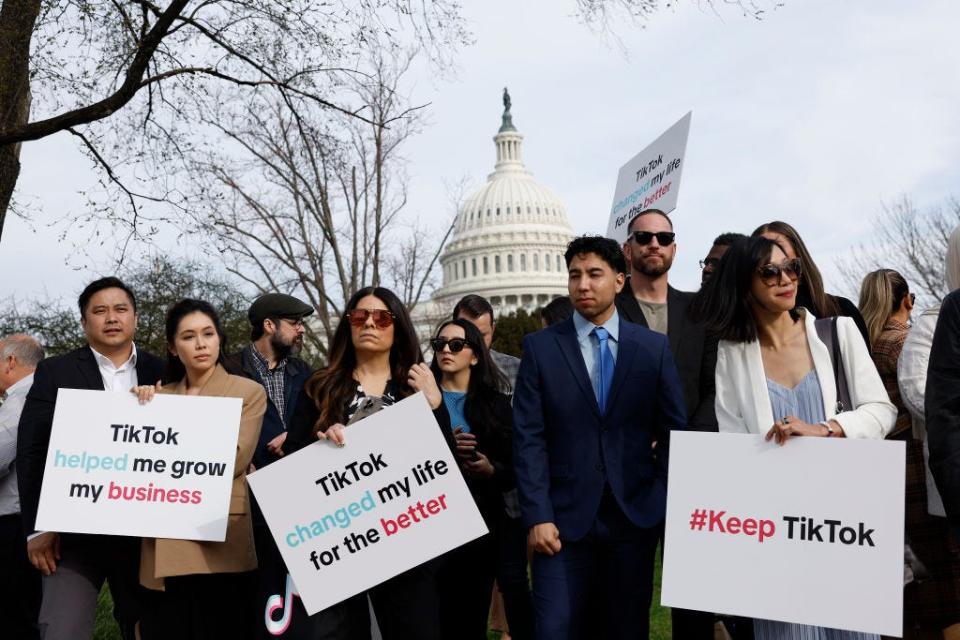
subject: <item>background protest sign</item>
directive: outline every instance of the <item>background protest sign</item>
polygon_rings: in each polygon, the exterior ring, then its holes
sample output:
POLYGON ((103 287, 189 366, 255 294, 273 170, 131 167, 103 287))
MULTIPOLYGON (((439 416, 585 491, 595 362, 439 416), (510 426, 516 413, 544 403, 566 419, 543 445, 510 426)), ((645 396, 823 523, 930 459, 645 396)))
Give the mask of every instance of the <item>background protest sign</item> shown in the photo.
POLYGON ((782 447, 763 441, 762 436, 678 432, 671 434, 666 532, 661 603, 668 606, 791 622, 901 637, 902 629, 905 447, 902 442, 794 437, 782 447))
POLYGON ((308 614, 315 613, 486 533, 487 529, 422 393, 418 393, 346 428, 346 446, 341 449, 328 442, 318 442, 247 477, 308 614))
POLYGON ((614 199, 606 236, 622 243, 627 239, 627 227, 631 219, 642 210, 654 208, 670 213, 676 206, 692 113, 688 113, 653 142, 621 167, 618 176, 614 199))
POLYGON ((217 541, 225 539, 242 403, 240 399, 158 394, 150 403, 141 406, 133 393, 62 389, 58 393, 37 518, 37 530, 217 541))

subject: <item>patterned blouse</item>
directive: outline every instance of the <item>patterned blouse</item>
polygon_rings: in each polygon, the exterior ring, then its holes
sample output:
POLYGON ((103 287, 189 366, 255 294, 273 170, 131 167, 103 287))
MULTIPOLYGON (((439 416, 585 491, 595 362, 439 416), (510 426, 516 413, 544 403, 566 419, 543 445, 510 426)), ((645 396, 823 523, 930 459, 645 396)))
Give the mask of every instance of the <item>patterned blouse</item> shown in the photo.
POLYGON ((910 328, 907 324, 891 319, 887 323, 879 336, 873 343, 871 354, 891 401, 897 407, 898 415, 894 429, 886 438, 891 439, 902 439, 908 436, 911 428, 911 418, 901 399, 897 376, 897 365, 905 341, 909 332, 910 328))

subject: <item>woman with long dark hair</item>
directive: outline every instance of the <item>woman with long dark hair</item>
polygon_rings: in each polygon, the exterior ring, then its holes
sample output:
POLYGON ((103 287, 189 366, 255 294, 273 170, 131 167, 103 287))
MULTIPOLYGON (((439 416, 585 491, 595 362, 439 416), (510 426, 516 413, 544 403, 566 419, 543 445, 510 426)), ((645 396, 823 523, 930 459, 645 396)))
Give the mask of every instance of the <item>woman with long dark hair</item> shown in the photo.
MULTIPOLYGON (((829 348, 819 339, 812 314, 795 302, 805 265, 800 258, 791 258, 778 242, 759 236, 734 243, 724 256, 717 271, 694 301, 693 313, 719 335, 715 404, 720 432, 761 434, 783 446, 794 436, 821 437, 882 438, 893 428, 897 411, 890 402, 870 355, 852 320, 842 317, 837 319, 837 338, 847 377, 851 407, 837 408, 837 391, 829 348)), ((879 636, 764 620, 754 620, 754 633, 757 640, 806 639, 873 639, 879 636)))
MULTIPOLYGON (((328 365, 311 376, 298 400, 283 449, 289 454, 319 439, 343 446, 351 423, 417 392, 423 392, 451 449, 454 445, 448 414, 434 376, 423 360, 416 334, 406 309, 394 293, 383 287, 365 287, 350 298, 330 344, 328 365)), ((370 637, 370 622, 367 601, 369 595, 384 640, 440 640, 438 596, 432 563, 425 563, 407 571, 369 590, 317 614, 304 624, 325 628, 323 639, 364 639, 370 637)))
POLYGON ((266 404, 266 393, 261 385, 246 378, 228 374, 223 367, 226 338, 217 313, 208 302, 185 298, 169 309, 166 319, 168 362, 164 386, 158 390, 149 385, 134 388, 142 403, 150 401, 156 392, 169 394, 243 398, 226 536, 224 542, 205 542, 177 539, 143 539, 140 568, 141 583, 150 591, 139 627, 143 640, 175 638, 191 639, 253 638, 253 619, 248 613, 253 596, 253 572, 257 566, 248 493, 245 476, 257 444, 266 404))
POLYGON ((753 231, 752 237, 761 236, 777 242, 790 260, 799 259, 803 266, 803 275, 798 281, 795 303, 811 312, 817 318, 840 316, 850 317, 855 323, 865 342, 869 346, 869 335, 865 322, 858 309, 849 299, 829 294, 825 292, 821 275, 808 249, 796 229, 788 223, 780 221, 774 221, 762 225, 753 231))
POLYGON ((512 413, 509 398, 498 390, 504 388, 505 379, 493 363, 480 331, 469 320, 457 319, 443 323, 431 343, 434 354, 431 369, 441 390, 451 420, 457 445, 457 456, 472 495, 491 533, 447 553, 440 560, 438 579, 442 638, 486 639, 490 594, 497 571, 498 554, 496 534, 505 515, 502 493, 513 487, 511 443, 512 413))

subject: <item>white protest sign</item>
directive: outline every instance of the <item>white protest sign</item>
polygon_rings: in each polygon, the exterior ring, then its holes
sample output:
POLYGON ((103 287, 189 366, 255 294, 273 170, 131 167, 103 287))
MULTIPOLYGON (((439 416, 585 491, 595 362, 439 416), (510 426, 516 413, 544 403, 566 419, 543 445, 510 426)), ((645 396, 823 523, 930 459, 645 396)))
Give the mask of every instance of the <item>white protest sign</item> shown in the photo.
POLYGON ((233 479, 242 400, 238 398, 221 398, 159 394, 149 403, 141 406, 133 393, 59 389, 36 522, 37 530, 215 541, 224 541, 233 479))
POLYGON ((329 442, 317 442, 254 473, 248 479, 307 612, 311 615, 487 533, 487 529, 423 394, 415 394, 346 428, 346 447, 339 448, 329 442))
POLYGON ((622 243, 626 241, 628 224, 636 214, 646 209, 655 208, 670 214, 676 206, 691 120, 693 112, 689 112, 653 142, 620 168, 606 236, 622 243))
POLYGON ((662 595, 662 605, 900 637, 902 632, 905 450, 903 442, 793 437, 782 447, 752 435, 676 432, 671 434, 662 595))

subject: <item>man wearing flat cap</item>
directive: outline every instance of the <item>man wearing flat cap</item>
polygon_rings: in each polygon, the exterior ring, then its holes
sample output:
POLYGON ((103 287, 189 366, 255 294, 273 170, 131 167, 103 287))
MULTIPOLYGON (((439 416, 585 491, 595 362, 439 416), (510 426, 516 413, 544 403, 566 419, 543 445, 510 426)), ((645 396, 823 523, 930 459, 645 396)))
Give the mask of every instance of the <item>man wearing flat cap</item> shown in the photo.
MULTIPOLYGON (((257 447, 253 459, 253 467, 260 468, 278 460, 283 454, 282 447, 300 392, 313 370, 307 363, 296 357, 302 348, 305 318, 313 313, 313 308, 295 297, 271 292, 257 298, 248 309, 248 316, 251 326, 251 344, 226 359, 226 368, 230 373, 250 378, 262 384, 267 392, 268 402, 257 447)), ((277 548, 254 496, 251 502, 255 548, 258 559, 257 590, 252 619, 257 620, 256 638, 274 638, 265 625, 265 615, 270 616, 270 600, 278 595, 282 600, 285 594, 287 571, 281 555, 277 548)), ((301 605, 299 613, 306 617, 301 605)))
POLYGON ((295 297, 278 293, 270 293, 261 296, 254 301, 247 312, 251 327, 251 343, 238 353, 227 358, 226 367, 230 373, 247 377, 263 384, 268 396, 268 404, 257 448, 253 458, 254 467, 260 468, 283 456, 282 447, 297 399, 313 368, 297 357, 303 345, 304 318, 312 314, 313 308, 295 297))

